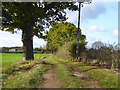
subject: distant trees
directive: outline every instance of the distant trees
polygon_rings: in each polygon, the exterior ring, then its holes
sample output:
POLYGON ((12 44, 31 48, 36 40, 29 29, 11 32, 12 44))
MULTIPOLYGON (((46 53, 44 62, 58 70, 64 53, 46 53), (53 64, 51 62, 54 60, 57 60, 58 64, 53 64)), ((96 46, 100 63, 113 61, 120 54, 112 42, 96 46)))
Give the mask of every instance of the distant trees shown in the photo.
POLYGON ((22 47, 2 47, 1 50, 2 48, 2 53, 9 53, 9 50, 12 49, 22 49, 22 47))
POLYGON ((120 61, 120 57, 119 59, 120 55, 120 50, 118 45, 116 45, 108 44, 108 45, 103 43, 99 41, 100 42, 95 42, 92 44, 92 48, 88 49, 85 50, 87 51, 85 51, 83 56, 81 57, 85 57, 85 61, 83 62, 87 63, 96 64, 100 66, 104 66, 104 65, 108 67, 108 68, 112 68, 120 66, 118 64, 120 61), (91 62, 93 61, 97 61, 95 63, 91 62))
POLYGON ((2 49, 2 53, 10 52, 9 51, 10 48, 6 47, 5 47, 0 48, 2 49))
MULTIPOLYGON (((76 26, 71 23, 67 22, 63 22, 55 24, 55 25, 50 29, 48 34, 47 35, 47 49, 53 51, 55 51, 61 46, 67 42, 75 40, 77 40, 78 31, 77 30, 76 26)), ((86 37, 80 33, 80 40, 84 42, 86 37)))
POLYGON ((104 46, 103 42, 99 41, 97 41, 93 43, 92 46, 93 49, 98 49, 102 47, 103 46, 104 46))
POLYGON ((37 53, 41 53, 42 54, 46 52, 46 49, 43 47, 39 47, 41 48, 34 48, 34 54, 36 52, 37 53))
MULTIPOLYGON (((86 55, 86 59, 97 59, 97 50, 96 50, 92 48, 88 49, 86 49, 86 51, 84 55, 86 55)), ((84 56, 83 55, 83 57, 84 57, 84 56)))

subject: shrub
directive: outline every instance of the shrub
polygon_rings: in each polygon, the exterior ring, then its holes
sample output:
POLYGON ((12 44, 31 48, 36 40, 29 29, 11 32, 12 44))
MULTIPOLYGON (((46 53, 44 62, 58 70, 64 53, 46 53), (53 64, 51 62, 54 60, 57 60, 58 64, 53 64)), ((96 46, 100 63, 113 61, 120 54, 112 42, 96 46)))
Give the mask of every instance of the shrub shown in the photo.
MULTIPOLYGON (((76 41, 72 41, 70 44, 69 48, 68 46, 69 54, 69 55, 73 57, 74 60, 77 56, 77 54, 76 50, 77 52, 78 42, 76 41)), ((81 41, 79 41, 79 56, 81 56, 81 54, 85 49, 85 47, 86 43, 81 41)))
POLYGON ((44 52, 44 50, 41 50, 42 55, 44 52))
MULTIPOLYGON (((77 41, 70 41, 72 42, 67 42, 62 46, 60 47, 56 53, 56 56, 60 58, 67 59, 75 59, 77 56, 77 51, 76 53, 77 49, 78 43, 77 41)), ((81 54, 85 49, 86 42, 84 42, 80 41, 79 44, 79 53, 80 51, 79 56, 81 55, 81 54)))

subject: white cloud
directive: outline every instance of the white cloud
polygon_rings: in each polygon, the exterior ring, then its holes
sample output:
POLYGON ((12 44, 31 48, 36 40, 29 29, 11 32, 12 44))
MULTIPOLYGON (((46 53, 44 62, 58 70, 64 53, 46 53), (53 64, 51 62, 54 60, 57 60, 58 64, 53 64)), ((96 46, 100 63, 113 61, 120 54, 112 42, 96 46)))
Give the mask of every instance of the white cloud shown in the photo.
MULTIPOLYGON (((22 35, 20 34, 23 33, 19 31, 17 34, 11 34, 10 32, 0 31, 0 47, 8 47, 19 46, 23 46, 23 44, 21 40, 22 35)), ((33 40, 33 47, 38 47, 46 45, 46 43, 43 39, 39 39, 36 37, 34 37, 33 40)))
POLYGON ((87 4, 88 5, 84 5, 84 7, 82 9, 82 16, 81 16, 83 21, 86 20, 91 19, 95 19, 99 17, 101 15, 105 14, 106 10, 105 3, 101 2, 94 2, 89 5, 87 4))
MULTIPOLYGON (((100 15, 104 15, 106 11, 106 9, 105 4, 107 3, 101 2, 93 2, 90 4, 83 4, 83 7, 81 7, 81 22, 86 21, 89 19, 95 19, 99 17, 100 15)), ((78 19, 78 11, 70 11, 66 9, 67 17, 68 15, 68 20, 67 21, 75 24, 76 25, 77 25, 78 19)))
POLYGON ((34 48, 36 47, 40 47, 45 46, 47 42, 42 39, 38 38, 39 37, 34 36, 33 40, 33 44, 34 48))
POLYGON ((107 30, 102 26, 98 27, 96 26, 92 26, 88 28, 88 30, 96 32, 106 32, 107 30))
POLYGON ((76 11, 72 11, 66 10, 68 19, 67 18, 67 22, 70 22, 75 24, 76 22, 77 24, 78 16, 78 12, 76 11))
POLYGON ((118 30, 116 28, 113 32, 113 36, 118 37, 118 30))
POLYGON ((21 35, 15 34, 11 34, 10 32, 0 31, 0 47, 7 46, 5 47, 18 46, 22 46, 21 37, 21 35))
POLYGON ((104 32, 105 31, 106 31, 104 27, 100 26, 102 27, 99 27, 99 30, 104 32))
POLYGON ((97 27, 95 26, 91 26, 89 29, 89 30, 94 31, 95 31, 97 27))
POLYGON ((92 43, 96 42, 94 41, 99 41, 96 37, 88 35, 87 36, 86 38, 88 43, 87 46, 91 47, 92 43))

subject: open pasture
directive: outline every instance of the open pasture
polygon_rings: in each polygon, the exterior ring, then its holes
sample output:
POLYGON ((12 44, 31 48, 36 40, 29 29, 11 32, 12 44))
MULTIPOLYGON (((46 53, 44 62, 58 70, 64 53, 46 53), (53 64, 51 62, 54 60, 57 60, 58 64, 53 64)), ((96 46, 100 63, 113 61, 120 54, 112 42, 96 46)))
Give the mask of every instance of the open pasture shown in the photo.
MULTIPOLYGON (((13 54, 9 53, 3 53, 1 54, 0 54, 2 57, 2 66, 10 64, 15 62, 18 61, 22 60, 22 54, 15 54, 11 53, 13 54)), ((34 57, 37 58, 41 58, 43 56, 47 56, 49 54, 34 54, 34 57)))

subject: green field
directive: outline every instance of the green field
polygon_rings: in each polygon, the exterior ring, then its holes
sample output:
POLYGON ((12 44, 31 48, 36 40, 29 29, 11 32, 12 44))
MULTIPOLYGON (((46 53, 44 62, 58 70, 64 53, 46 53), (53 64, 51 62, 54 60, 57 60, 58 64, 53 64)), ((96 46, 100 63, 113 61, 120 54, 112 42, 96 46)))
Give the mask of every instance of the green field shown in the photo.
MULTIPOLYGON (((10 54, 4 53, 2 54, 0 54, 1 55, 2 55, 2 66, 10 64, 15 62, 18 61, 22 60, 22 54, 10 54)), ((49 54, 34 54, 35 58, 41 58, 43 56, 47 56, 49 54)))

